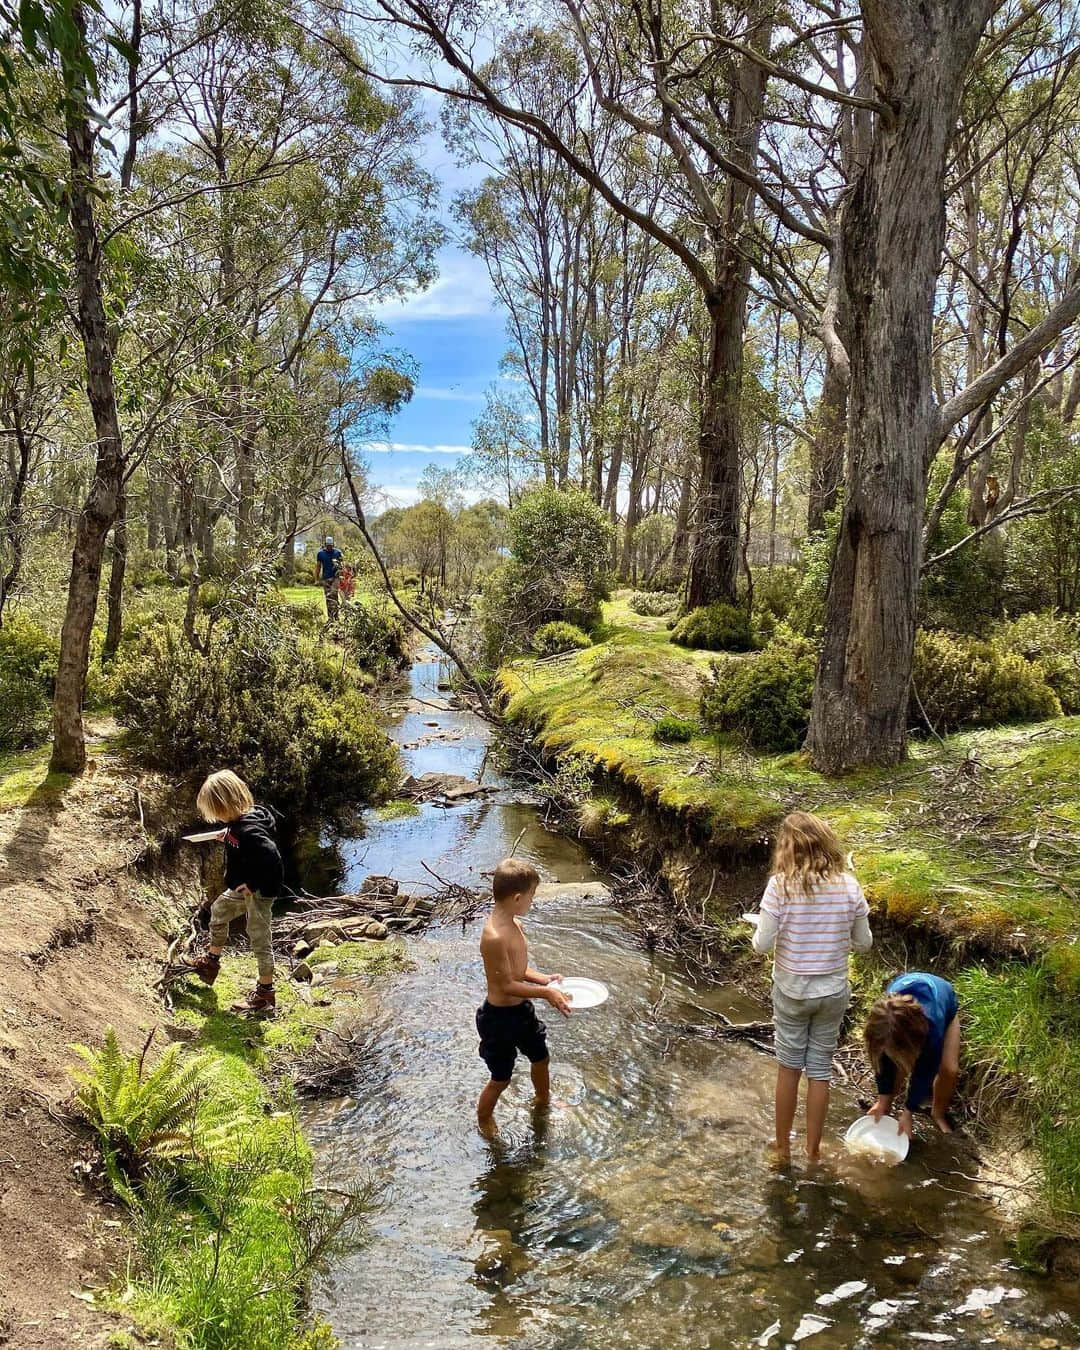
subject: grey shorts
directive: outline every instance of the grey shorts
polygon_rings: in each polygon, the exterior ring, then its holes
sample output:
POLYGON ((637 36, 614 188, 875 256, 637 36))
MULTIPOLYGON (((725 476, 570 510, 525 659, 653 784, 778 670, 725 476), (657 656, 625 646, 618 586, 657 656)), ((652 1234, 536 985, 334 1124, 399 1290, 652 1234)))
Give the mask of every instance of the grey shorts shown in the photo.
POLYGON ((779 1063, 788 1068, 804 1070, 808 1078, 829 1082, 832 1074, 832 1057, 837 1047, 841 1024, 850 1001, 850 988, 839 993, 818 998, 800 999, 789 997, 774 984, 772 990, 775 1054, 779 1063))

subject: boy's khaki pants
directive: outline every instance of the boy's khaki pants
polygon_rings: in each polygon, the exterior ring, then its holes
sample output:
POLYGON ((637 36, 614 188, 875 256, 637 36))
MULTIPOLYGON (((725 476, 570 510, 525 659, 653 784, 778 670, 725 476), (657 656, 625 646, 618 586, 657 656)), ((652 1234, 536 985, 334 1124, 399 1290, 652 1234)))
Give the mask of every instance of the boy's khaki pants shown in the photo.
POLYGON ((257 960, 259 978, 264 983, 272 983, 275 969, 271 941, 272 900, 255 892, 243 892, 230 889, 223 892, 212 904, 210 914, 210 944, 214 947, 223 947, 227 944, 230 921, 245 914, 248 940, 257 960))

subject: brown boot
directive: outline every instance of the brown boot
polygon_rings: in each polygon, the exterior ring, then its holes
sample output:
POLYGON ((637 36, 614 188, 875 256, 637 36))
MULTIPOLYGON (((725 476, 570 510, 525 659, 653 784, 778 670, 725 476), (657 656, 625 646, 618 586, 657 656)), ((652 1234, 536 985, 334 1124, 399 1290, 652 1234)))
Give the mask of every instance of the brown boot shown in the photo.
POLYGON ((195 974, 207 985, 213 985, 220 971, 220 958, 208 952, 198 957, 185 957, 181 964, 187 968, 190 973, 195 974))
POLYGON ((245 1013, 261 1016, 273 1015, 276 1010, 276 996, 274 987, 265 985, 260 982, 256 984, 254 990, 243 1000, 239 1000, 231 1005, 231 1011, 238 1013, 245 1013))

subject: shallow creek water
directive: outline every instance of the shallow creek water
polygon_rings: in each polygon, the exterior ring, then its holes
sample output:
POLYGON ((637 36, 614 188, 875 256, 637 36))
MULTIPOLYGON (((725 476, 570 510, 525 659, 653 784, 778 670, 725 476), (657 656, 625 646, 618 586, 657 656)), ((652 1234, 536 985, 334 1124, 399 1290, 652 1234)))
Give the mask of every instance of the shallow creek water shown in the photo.
MULTIPOLYGON (((558 1107, 540 1119, 531 1110, 527 1066, 519 1068, 499 1107, 500 1136, 488 1143, 474 1129, 474 1101, 485 1079, 472 1018, 483 988, 477 949, 480 920, 409 939, 415 970, 389 980, 378 995, 383 1025, 371 1065, 352 1097, 318 1103, 306 1120, 323 1163, 338 1177, 373 1173, 387 1189, 372 1243, 339 1266, 316 1290, 316 1305, 347 1347, 458 1347, 477 1343, 537 1347, 893 1346, 915 1344, 1072 1346, 1080 1343, 1080 1309, 1070 1293, 1013 1267, 993 1209, 958 1172, 973 1172, 971 1158, 947 1141, 918 1142, 908 1163, 892 1171, 846 1156, 835 1141, 858 1108, 845 1090, 834 1091, 828 1165, 815 1175, 770 1172, 763 1151, 771 1130, 773 1063, 747 1046, 691 1038, 677 1031, 680 1021, 706 1021, 709 1008, 748 1018, 762 1015, 731 988, 697 986, 670 961, 640 949, 630 920, 587 890, 538 902, 526 923, 534 966, 596 977, 611 986, 609 1003, 564 1021, 544 1004, 558 1107)), ((489 729, 466 711, 432 709, 445 668, 424 652, 411 672, 412 709, 391 719, 407 770, 483 775, 497 793, 448 810, 426 805, 419 816, 365 823, 363 838, 325 843, 345 887, 356 886, 369 872, 394 874, 406 889, 430 880, 420 861, 457 880, 476 883, 513 845, 552 882, 602 881, 579 846, 544 829, 532 805, 487 764, 489 729)))

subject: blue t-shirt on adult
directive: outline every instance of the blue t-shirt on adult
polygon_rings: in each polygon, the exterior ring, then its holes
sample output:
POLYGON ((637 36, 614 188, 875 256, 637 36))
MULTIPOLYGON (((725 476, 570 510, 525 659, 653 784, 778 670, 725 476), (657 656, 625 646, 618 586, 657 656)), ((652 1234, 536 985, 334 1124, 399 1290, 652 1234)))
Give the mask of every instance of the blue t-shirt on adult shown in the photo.
POLYGON ((329 580, 335 578, 338 574, 343 558, 341 549, 324 547, 317 552, 317 562, 319 566, 321 580, 329 580))
MULTIPOLYGON (((928 1022, 927 1038, 913 1068, 906 1095, 907 1109, 917 1109, 931 1098, 934 1080, 940 1068, 945 1034, 958 1011, 958 1000, 953 986, 943 978, 924 972, 909 972, 894 978, 886 988, 886 995, 909 995, 919 1004, 928 1022)), ((893 1095, 897 1078, 897 1067, 887 1055, 883 1055, 880 1069, 875 1074, 877 1090, 880 1095, 893 1095)))

